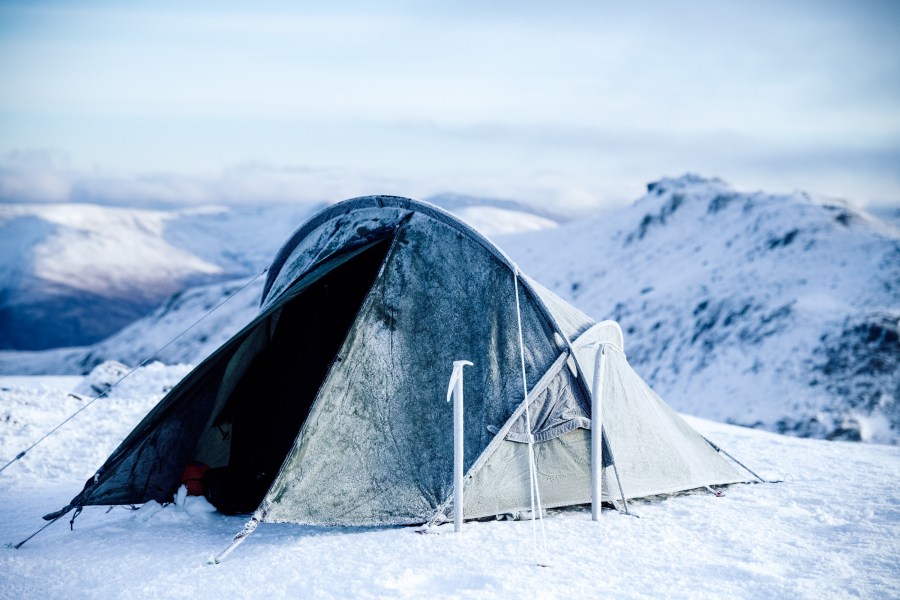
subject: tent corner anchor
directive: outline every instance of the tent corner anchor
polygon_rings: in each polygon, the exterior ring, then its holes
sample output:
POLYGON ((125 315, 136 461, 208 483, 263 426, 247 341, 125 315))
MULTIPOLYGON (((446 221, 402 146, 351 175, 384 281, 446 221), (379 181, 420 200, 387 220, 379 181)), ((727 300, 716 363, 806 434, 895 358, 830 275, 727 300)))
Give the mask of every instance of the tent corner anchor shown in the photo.
POLYGON ((264 502, 262 506, 258 509, 244 526, 234 537, 229 545, 221 552, 217 555, 208 559, 207 564, 219 564, 256 530, 260 522, 265 516, 268 511, 269 506, 269 502, 264 502))

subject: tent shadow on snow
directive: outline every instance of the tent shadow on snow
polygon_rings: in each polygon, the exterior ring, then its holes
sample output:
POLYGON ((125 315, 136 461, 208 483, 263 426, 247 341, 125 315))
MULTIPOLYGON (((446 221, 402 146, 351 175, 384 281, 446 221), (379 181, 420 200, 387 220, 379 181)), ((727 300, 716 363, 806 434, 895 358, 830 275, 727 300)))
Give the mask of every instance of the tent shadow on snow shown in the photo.
POLYGON ((603 386, 604 500, 644 497, 748 480, 655 394, 626 363, 620 328, 613 322, 598 323, 519 272, 514 263, 491 242, 449 213, 427 204, 398 197, 372 195, 329 206, 296 231, 279 252, 269 270, 258 316, 182 380, 136 427, 67 507, 168 502, 179 487, 184 466, 196 461, 209 465, 208 498, 224 513, 254 512, 258 521, 321 525, 373 526, 435 522, 451 518, 453 447, 452 406, 445 401, 448 380, 454 360, 473 361, 465 376, 465 519, 512 513, 530 509, 528 450, 516 294, 518 286, 526 379, 538 483, 544 508, 583 504, 591 501, 590 438, 590 398, 595 354, 602 343, 609 349, 603 386))

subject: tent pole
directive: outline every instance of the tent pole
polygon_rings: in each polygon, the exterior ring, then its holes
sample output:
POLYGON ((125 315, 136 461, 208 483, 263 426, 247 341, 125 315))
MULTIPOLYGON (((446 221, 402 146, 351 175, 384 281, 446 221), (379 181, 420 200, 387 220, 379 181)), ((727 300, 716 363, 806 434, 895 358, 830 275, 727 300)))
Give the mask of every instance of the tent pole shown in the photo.
POLYGON ((602 393, 603 378, 606 358, 605 343, 601 345, 595 356, 594 378, 592 391, 591 424, 591 459, 592 481, 592 521, 598 521, 601 513, 602 493, 602 393))
POLYGON ((463 489, 464 467, 464 409, 463 386, 463 370, 465 366, 473 366, 472 362, 465 360, 454 361, 448 393, 448 402, 452 393, 454 420, 454 526, 454 532, 461 532, 464 515, 464 493, 463 489))

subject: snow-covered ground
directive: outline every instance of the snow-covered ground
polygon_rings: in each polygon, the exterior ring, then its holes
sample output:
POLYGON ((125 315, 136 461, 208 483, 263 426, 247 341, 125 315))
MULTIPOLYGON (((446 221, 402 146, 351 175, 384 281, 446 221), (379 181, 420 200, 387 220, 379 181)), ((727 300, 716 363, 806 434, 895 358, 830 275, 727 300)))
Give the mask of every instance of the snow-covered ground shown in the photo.
MULTIPOLYGON (((181 506, 146 506, 136 511, 87 507, 71 531, 62 519, 19 549, 0 548, 0 598, 498 598, 521 597, 546 598, 772 598, 897 597, 900 592, 900 451, 898 447, 794 438, 691 418, 690 423, 767 478, 786 478, 785 483, 731 486, 721 498, 704 492, 634 503, 635 519, 605 510, 600 523, 592 523, 586 507, 552 511, 544 522, 549 567, 536 567, 531 522, 494 521, 466 523, 463 534, 421 535, 413 528, 333 528, 264 524, 220 566, 206 565, 208 558, 224 548, 245 519, 219 515, 201 498, 190 498, 181 506)), ((17 543, 45 523, 39 516, 63 507, 128 432, 189 368, 155 363, 141 369, 0 475, 0 543, 17 543)), ((114 368, 85 382, 80 377, 0 377, 0 459, 5 462, 86 402, 68 393, 75 387, 79 396, 116 375, 114 368)))

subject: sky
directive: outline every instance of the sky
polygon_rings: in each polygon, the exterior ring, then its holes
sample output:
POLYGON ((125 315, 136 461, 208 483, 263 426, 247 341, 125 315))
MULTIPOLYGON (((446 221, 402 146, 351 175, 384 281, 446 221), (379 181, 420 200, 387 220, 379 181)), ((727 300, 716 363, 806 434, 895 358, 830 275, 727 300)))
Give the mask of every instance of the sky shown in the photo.
POLYGON ((335 201, 360 194, 389 193, 418 197, 447 192, 518 199, 562 210, 591 210, 621 205, 640 197, 647 182, 688 172, 721 177, 739 189, 788 192, 800 189, 863 206, 900 206, 900 1, 633 2, 422 2, 54 2, 0 1, 0 202, 87 201, 130 204, 172 202, 335 201))

